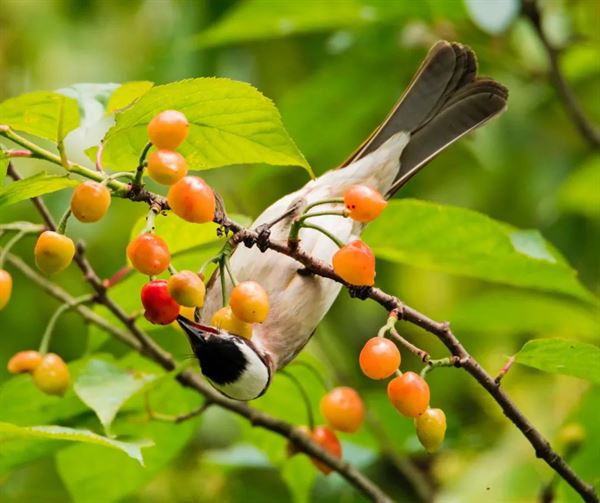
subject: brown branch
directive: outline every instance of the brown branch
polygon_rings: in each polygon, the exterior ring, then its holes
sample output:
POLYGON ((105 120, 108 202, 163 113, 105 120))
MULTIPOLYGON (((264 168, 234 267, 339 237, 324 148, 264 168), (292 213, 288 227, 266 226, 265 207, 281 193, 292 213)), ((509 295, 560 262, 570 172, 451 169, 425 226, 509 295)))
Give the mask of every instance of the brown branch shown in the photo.
POLYGON ((539 9, 536 0, 524 0, 522 7, 523 15, 530 21, 542 43, 546 51, 549 63, 550 77, 552 83, 556 89, 564 105, 567 112, 583 138, 595 149, 600 148, 600 133, 596 128, 586 117, 578 102, 576 97, 573 91, 567 82, 560 69, 558 58, 559 58, 559 50, 553 46, 543 29, 540 10, 539 9))
POLYGON ((399 334, 397 330, 393 326, 389 332, 391 336, 395 341, 403 346, 418 357, 422 362, 427 363, 430 359, 429 353, 418 347, 410 342, 399 334))

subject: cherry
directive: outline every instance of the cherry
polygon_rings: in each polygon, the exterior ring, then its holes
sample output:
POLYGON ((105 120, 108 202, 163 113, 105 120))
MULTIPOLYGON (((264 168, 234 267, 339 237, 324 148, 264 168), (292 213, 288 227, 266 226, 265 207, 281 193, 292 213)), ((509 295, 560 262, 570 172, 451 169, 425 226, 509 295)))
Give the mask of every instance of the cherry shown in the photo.
POLYGON ((34 251, 36 266, 43 272, 47 274, 53 274, 61 271, 65 269, 70 265, 75 253, 75 246, 72 240, 66 236, 53 231, 44 231, 39 237, 36 243, 34 251))
POLYGON ((74 190, 71 200, 70 207, 73 214, 79 221, 87 223, 99 221, 106 213, 111 203, 111 196, 110 192, 106 186, 94 181, 85 181, 77 186, 74 190))
POLYGON ((332 262, 335 273, 348 283, 352 285, 361 286, 373 286, 375 279, 375 258, 371 250, 365 243, 360 240, 356 240, 347 244, 341 248, 334 254, 332 262))
POLYGON ((186 176, 170 187, 167 198, 170 207, 176 215, 185 220, 194 223, 205 223, 213 220, 214 216, 216 203, 214 193, 202 178, 193 176, 186 176))
POLYGON ((349 433, 356 432, 362 424, 364 417, 364 407, 363 402, 359 395, 353 388, 347 387, 337 387, 332 390, 323 397, 320 402, 320 409, 323 416, 327 422, 333 429, 349 433))
POLYGON ((183 270, 172 275, 167 282, 169 294, 179 304, 190 308, 203 306, 206 290, 204 283, 198 274, 187 270, 183 270))
MULTIPOLYGON (((313 431, 311 436, 313 440, 325 450, 337 458, 341 458, 342 454, 342 447, 340 441, 332 430, 325 426, 318 426, 313 431)), ((321 461, 311 457, 311 461, 320 471, 326 475, 331 473, 332 469, 321 461)))
POLYGON ((235 286, 231 293, 229 302, 233 312, 239 319, 248 323, 261 323, 265 321, 269 311, 269 300, 266 292, 261 285, 254 281, 244 281, 235 286))
POLYGON ((166 325, 172 323, 176 319, 180 312, 180 307, 169 294, 168 288, 166 280, 152 280, 143 286, 141 292, 141 301, 145 309, 144 315, 147 320, 155 324, 166 325))
POLYGON ((440 447, 445 437, 446 425, 446 417, 443 411, 439 408, 433 409, 429 408, 415 419, 417 437, 427 452, 434 452, 440 447))
POLYGON ((187 137, 189 128, 189 123, 185 115, 179 111, 171 110, 167 110, 160 113, 153 118, 148 125, 148 135, 151 143, 159 149, 164 149, 173 150, 180 146, 187 137))
POLYGON ((151 153, 148 159, 147 167, 149 176, 155 181, 164 185, 172 185, 187 175, 188 168, 184 157, 180 154, 174 151, 168 150, 158 150, 151 153))
POLYGON ((213 314, 211 321, 212 325, 216 327, 225 330, 231 334, 237 335, 244 338, 249 339, 252 337, 253 328, 251 324, 240 320, 233 312, 230 306, 227 306, 220 309, 213 314))
MULTIPOLYGON (((300 450, 297 445, 293 440, 288 440, 286 447, 286 452, 288 457, 291 457, 300 452, 300 450)), ((307 437, 307 438, 311 438, 311 430, 306 426, 302 425, 297 427, 301 434, 307 437)))
POLYGON ((409 371, 395 378, 388 383, 387 391, 389 399, 397 410, 405 416, 414 418, 425 412, 429 406, 430 394, 429 386, 425 380, 416 373, 409 371))
POLYGON ((356 221, 366 223, 371 221, 378 217, 387 205, 387 202, 378 191, 366 185, 353 185, 344 192, 344 204, 349 211, 348 216, 356 221))
POLYGON ((9 301, 11 296, 13 283, 12 281, 12 277, 9 272, 3 269, 0 269, 0 311, 7 305, 9 301))
POLYGON ((372 379, 384 379, 389 377, 399 368, 401 360, 401 355, 396 345, 391 341, 382 337, 373 337, 367 341, 360 353, 359 358, 359 364, 362 371, 366 376, 372 379))
POLYGON ((62 396, 69 386, 70 376, 68 368, 62 358, 56 354, 52 353, 48 353, 42 357, 41 361, 33 371, 33 382, 43 392, 50 395, 57 395, 62 396))
POLYGON ((28 372, 35 370, 42 361, 42 355, 38 351, 30 350, 17 352, 9 361, 7 367, 8 371, 13 374, 28 372))
POLYGON ((140 272, 151 276, 160 274, 168 268, 170 261, 170 254, 166 243, 158 236, 148 233, 143 233, 128 244, 127 251, 127 255, 134 268, 140 272))

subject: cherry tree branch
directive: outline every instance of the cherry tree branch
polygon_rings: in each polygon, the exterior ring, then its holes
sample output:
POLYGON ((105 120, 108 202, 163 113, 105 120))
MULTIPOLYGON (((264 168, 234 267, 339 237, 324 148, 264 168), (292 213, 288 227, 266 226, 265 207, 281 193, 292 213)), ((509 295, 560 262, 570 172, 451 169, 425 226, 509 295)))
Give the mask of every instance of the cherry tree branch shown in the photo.
POLYGON ((559 50, 553 46, 543 29, 540 10, 535 0, 524 0, 522 6, 523 15, 530 21, 543 45, 546 51, 548 58, 550 74, 550 79, 563 103, 568 114, 583 138, 595 149, 600 148, 600 133, 596 127, 591 123, 585 115, 573 91, 566 80, 560 69, 559 60, 559 50))

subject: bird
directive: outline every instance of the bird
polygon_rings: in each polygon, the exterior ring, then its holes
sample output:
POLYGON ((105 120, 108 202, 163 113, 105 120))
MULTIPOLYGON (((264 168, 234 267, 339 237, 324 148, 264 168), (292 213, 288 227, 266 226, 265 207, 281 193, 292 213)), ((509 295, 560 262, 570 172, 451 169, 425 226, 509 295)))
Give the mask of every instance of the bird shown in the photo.
MULTIPOLYGON (((251 227, 270 225, 270 239, 286 243, 295 215, 294 209, 302 209, 314 202, 342 197, 345 190, 355 184, 369 185, 389 199, 412 177, 440 152, 460 138, 504 111, 507 103, 508 89, 491 78, 479 77, 476 55, 469 47, 455 42, 439 41, 430 50, 405 91, 380 126, 339 166, 310 181, 298 190, 283 197, 269 206, 254 222, 251 227)), ((268 389, 274 374, 293 360, 305 346, 337 297, 342 284, 316 275, 302 274, 301 265, 292 258, 269 249, 263 252, 255 247, 237 246, 230 258, 230 269, 239 281, 258 281, 269 295, 270 311, 264 323, 254 325, 251 339, 242 338, 210 325, 211 316, 222 306, 221 281, 216 281, 216 272, 208 283, 205 304, 194 320, 179 316, 177 321, 187 335, 202 372, 214 388, 233 400, 248 401, 260 397, 268 389)), ((335 243, 323 234, 311 228, 303 228, 300 232, 299 247, 315 258, 331 264, 333 254, 338 250, 335 243)), ((314 217, 314 222, 345 243, 359 238, 365 224, 333 215, 314 217)), ((227 292, 234 286, 228 276, 224 281, 227 292)), ((331 205, 321 205, 322 211, 335 208, 331 205)))

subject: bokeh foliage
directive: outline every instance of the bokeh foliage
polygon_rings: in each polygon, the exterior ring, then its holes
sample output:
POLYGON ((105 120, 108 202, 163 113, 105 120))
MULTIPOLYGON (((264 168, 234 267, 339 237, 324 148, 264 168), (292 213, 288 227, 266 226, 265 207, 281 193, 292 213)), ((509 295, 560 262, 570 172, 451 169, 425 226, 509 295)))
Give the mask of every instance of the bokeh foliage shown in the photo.
MULTIPOLYGON (((592 296, 600 293, 600 177, 598 156, 577 133, 548 79, 545 52, 529 22, 518 15, 519 1, 420 1, 352 0, 143 1, 65 0, 53 2, 7 0, 0 11, 0 97, 2 101, 26 92, 57 89, 79 101, 86 128, 69 137, 66 145, 80 163, 89 162, 84 150, 96 143, 111 119, 102 115, 149 89, 143 80, 159 83, 204 76, 226 77, 251 83, 276 104, 289 135, 317 174, 341 162, 385 115, 409 80, 429 46, 440 37, 467 43, 477 52, 482 71, 510 87, 508 112, 436 159, 396 197, 429 202, 397 201, 389 208, 397 221, 371 226, 366 239, 379 248, 378 285, 434 317, 450 319, 462 343, 492 372, 531 338, 547 337, 598 344, 598 306, 592 296), (70 86, 77 82, 132 82, 137 85, 70 86)), ((116 449, 51 440, 34 443, 23 434, 17 449, 8 450, 0 432, 0 500, 9 502, 206 501, 281 501, 361 501, 360 497, 337 476, 318 477, 306 459, 285 460, 285 441, 218 410, 178 426, 143 421, 143 395, 133 393, 110 428, 120 437, 151 438, 156 447, 144 448, 145 468, 116 449)), ((552 475, 481 389, 458 370, 440 369, 430 374, 434 405, 445 408, 450 426, 444 449, 437 456, 425 456, 415 440, 412 425, 386 404, 383 387, 362 377, 355 360, 361 345, 385 321, 381 309, 342 294, 302 358, 313 362, 328 379, 353 385, 361 391, 387 442, 398 456, 409 457, 443 501, 533 501, 552 475)), ((566 423, 580 424, 586 439, 571 460, 582 477, 599 482, 599 391, 584 379, 544 373, 517 364, 502 383, 532 420, 552 440, 566 423)), ((114 380, 135 391, 122 369, 134 369, 151 390, 152 406, 164 413, 181 413, 199 404, 199 398, 166 378, 154 367, 69 314, 62 317, 52 347, 71 361, 75 379, 88 368, 116 368, 114 380)), ((562 70, 590 119, 600 124, 599 6, 594 0, 571 2, 543 1, 544 26, 552 42, 561 47, 562 70)), ((21 425, 58 424, 104 432, 98 418, 71 390, 63 400, 40 396, 26 376, 9 379, 2 364, 0 368, 0 420, 21 425)), ((292 167, 242 164, 201 174, 224 195, 229 211, 255 217, 267 204, 307 181, 306 172, 292 167)), ((1 313, 0 361, 5 362, 14 351, 36 346, 56 303, 15 272, 16 287, 11 307, 1 313)), ((144 207, 116 200, 107 218, 92 227, 70 222, 70 234, 88 241, 89 256, 102 276, 109 277, 124 264, 124 249, 144 207)), ((399 475, 370 429, 343 439, 347 459, 361 467, 399 501, 414 501, 416 484, 399 475)), ((272 390, 255 405, 298 424, 306 422, 302 404, 288 381, 276 379, 272 390)), ((217 249, 207 229, 184 240, 175 266, 197 266, 217 249)), ((153 329, 151 334, 182 360, 189 352, 184 339, 174 329, 153 329)), ((135 293, 144 278, 132 277, 113 291, 129 312, 138 308, 135 293)), ((38 219, 28 202, 0 209, 1 222, 38 219)), ((404 325, 402 332, 436 355, 445 355, 440 345, 425 333, 404 325)), ((73 267, 59 281, 76 295, 86 290, 73 267)), ((313 376, 297 368, 317 408, 322 389, 313 376)), ((59 216, 69 202, 68 190, 47 196, 52 211, 59 216)), ((35 161, 19 161, 19 168, 26 174, 61 171, 35 161)), ((563 483, 557 491, 561 501, 578 501, 563 483)), ((407 354, 402 367, 419 369, 419 361, 407 354)), ((0 123, 13 112, 8 102, 0 106, 0 123)), ((77 110, 70 107, 67 131, 76 126, 77 110)), ((30 261, 30 240, 15 250, 30 261)), ((53 140, 42 122, 38 135, 53 140)))

